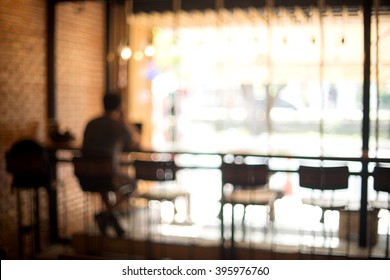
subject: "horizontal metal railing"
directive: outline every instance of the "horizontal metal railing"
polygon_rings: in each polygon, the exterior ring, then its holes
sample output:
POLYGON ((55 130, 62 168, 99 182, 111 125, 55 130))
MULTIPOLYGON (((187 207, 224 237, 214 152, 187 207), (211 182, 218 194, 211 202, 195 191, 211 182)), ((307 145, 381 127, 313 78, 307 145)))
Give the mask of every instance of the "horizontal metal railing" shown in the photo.
MULTIPOLYGON (((292 155, 283 155, 261 154, 246 152, 245 153, 241 152, 237 153, 233 152, 211 152, 191 151, 169 150, 154 150, 150 149, 148 150, 132 151, 125 154, 124 158, 123 165, 130 166, 135 158, 140 155, 151 154, 170 154, 176 156, 189 155, 193 157, 203 157, 203 162, 197 160, 195 164, 191 164, 191 160, 187 159, 187 163, 178 163, 178 166, 183 169, 219 169, 223 157, 229 154, 262 158, 272 161, 274 159, 279 159, 288 161, 292 160, 298 162, 307 161, 330 162, 360 163, 363 167, 363 164, 377 164, 382 163, 386 164, 390 163, 390 158, 373 158, 351 157, 304 156, 292 155), (204 160, 206 160, 205 156, 219 157, 221 161, 215 160, 212 165, 204 160)), ((286 166, 270 167, 270 173, 276 173, 280 172, 292 174, 297 172, 297 169, 286 166)), ((71 152, 68 156, 61 155, 56 158, 57 162, 70 162, 73 154, 79 154, 79 149, 72 148, 67 151, 71 152)), ((367 232, 369 229, 367 222, 360 226, 359 235, 364 235, 367 239, 367 232)), ((364 179, 363 171, 357 169, 350 172, 350 176, 357 176, 364 179)), ((367 215, 367 204, 364 208, 360 207, 359 215, 367 215)), ((369 241, 366 247, 368 247, 369 255, 372 251, 371 244, 369 241)), ((369 171, 366 178, 367 178, 371 175, 371 171, 369 171)), ((367 197, 362 200, 367 202, 367 197)), ((360 217, 359 222, 363 221, 360 217)), ((66 147, 62 150, 67 150, 66 147)), ((371 255, 366 256, 371 258, 371 255)))

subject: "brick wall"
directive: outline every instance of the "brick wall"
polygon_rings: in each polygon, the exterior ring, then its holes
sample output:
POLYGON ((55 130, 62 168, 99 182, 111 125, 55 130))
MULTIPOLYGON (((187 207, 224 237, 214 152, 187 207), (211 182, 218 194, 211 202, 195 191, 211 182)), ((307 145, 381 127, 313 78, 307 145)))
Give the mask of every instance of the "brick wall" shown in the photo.
MULTIPOLYGON (((23 137, 31 137, 44 142, 47 133, 46 26, 46 0, 1 0, 0 5, 0 166, 0 248, 7 249, 9 259, 17 258, 16 196, 10 190, 11 178, 5 171, 4 154, 15 141, 23 137)), ((57 112, 60 129, 69 129, 76 135, 77 139, 81 139, 82 131, 88 119, 100 112, 101 108, 100 104, 104 89, 104 6, 102 2, 63 3, 57 4, 56 44, 57 74, 56 78, 57 112)), ((62 232, 66 229, 67 235, 80 229, 83 218, 81 193, 73 176, 71 166, 65 164, 59 167, 59 179, 60 223, 62 232), (72 209, 71 213, 66 214, 62 209, 72 209), (67 197, 64 204, 62 199, 66 193, 67 197)), ((44 198, 46 194, 40 194, 44 198)))
MULTIPOLYGON (((91 2, 75 3, 58 3, 56 9, 57 14, 56 29, 56 48, 57 70, 56 76, 57 108, 57 118, 60 129, 65 130, 69 129, 75 135, 78 142, 82 140, 82 134, 88 120, 102 112, 102 106, 101 102, 105 87, 104 63, 105 43, 105 11, 103 1, 95 3, 91 2)), ((73 167, 69 164, 61 164, 58 173, 59 223, 60 237, 69 237, 75 232, 82 230, 85 225, 85 218, 90 216, 85 214, 85 196, 81 190, 76 179, 73 175, 73 167)), ((91 225, 92 221, 88 219, 87 225, 91 225)))
POLYGON ((105 15, 103 3, 99 1, 98 3, 85 2, 81 4, 67 3, 61 3, 57 4, 56 43, 57 75, 56 79, 57 85, 57 111, 60 128, 65 129, 69 129, 76 134, 76 138, 80 140, 82 137, 82 133, 87 121, 92 117, 100 114, 102 109, 101 102, 105 84, 104 68, 105 36, 105 15))
POLYGON ((17 254, 16 200, 15 193, 11 193, 10 189, 11 179, 5 171, 4 153, 11 146, 13 142, 22 137, 33 137, 43 141, 46 130, 46 93, 47 89, 46 76, 46 28, 45 24, 46 4, 44 0, 28 0, 12 1, 0 1, 0 112, 0 243, 0 247, 7 250, 10 258, 15 258, 17 254))

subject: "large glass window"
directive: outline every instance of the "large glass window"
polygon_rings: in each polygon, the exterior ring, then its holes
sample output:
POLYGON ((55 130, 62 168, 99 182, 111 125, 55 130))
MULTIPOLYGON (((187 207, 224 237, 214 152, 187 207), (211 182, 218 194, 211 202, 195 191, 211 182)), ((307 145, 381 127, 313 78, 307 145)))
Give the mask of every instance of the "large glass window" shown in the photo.
MULTIPOLYGON (((316 9, 296 9, 274 9, 269 13, 263 10, 179 13, 136 15, 132 17, 132 40, 135 54, 152 43, 155 51, 153 56, 135 55, 130 74, 131 100, 131 114, 142 121, 149 130, 147 134, 153 148, 162 149, 169 147, 191 151, 231 152, 238 151, 276 155, 360 157, 362 153, 363 47, 363 14, 359 8, 327 8, 321 13, 316 9)), ((372 16, 372 46, 370 156, 388 157, 390 153, 390 52, 390 18, 385 15, 372 16)), ((284 188, 285 193, 300 194, 297 175, 276 173, 271 177, 270 186, 284 188)), ((361 180, 358 176, 351 176, 350 187, 340 198, 348 197, 360 207, 361 180)), ((303 162, 272 159, 269 165, 275 169, 295 169, 303 162)), ((199 183, 200 176, 192 174, 191 184, 196 184, 194 192, 199 191, 198 186, 209 189, 208 183, 199 183)), ((361 163, 348 162, 351 172, 361 172, 361 163)), ((369 191, 369 202, 377 197, 370 180, 369 191)), ((217 204, 219 194, 218 190, 209 198, 217 204)), ((287 200, 286 214, 292 214, 291 201, 287 200)), ((202 197, 198 205, 198 212, 204 202, 202 197)), ((209 186, 218 185, 217 177, 209 186)), ((219 166, 210 160, 204 160, 208 164, 219 166)), ((212 175, 218 176, 218 171, 207 177, 209 183, 212 175)), ((291 216, 286 215, 286 222, 291 222, 291 216)))
POLYGON ((388 157, 390 156, 390 102, 390 53, 387 51, 390 46, 390 17, 382 16, 375 10, 372 22, 372 58, 373 62, 371 70, 372 75, 371 98, 371 134, 372 138, 371 143, 371 156, 388 157), (380 15, 376 18, 376 12, 380 15))
MULTIPOLYGON (((329 9, 322 13, 315 9, 288 9, 279 8, 268 14, 263 10, 185 13, 161 15, 139 15, 134 18, 135 25, 148 25, 156 54, 144 64, 144 77, 150 81, 150 94, 153 114, 151 140, 154 147, 163 147, 170 145, 196 150, 243 150, 275 154, 361 156, 362 93, 363 69, 363 18, 360 9, 329 9)), ((372 98, 373 126, 378 111, 378 131, 376 135, 378 142, 378 152, 385 153, 389 146, 389 95, 390 79, 387 65, 390 60, 385 50, 390 46, 388 31, 390 24, 386 17, 379 17, 379 29, 378 50, 378 68, 373 62, 373 70, 377 69, 379 89, 379 111, 376 110, 376 97, 372 98)))

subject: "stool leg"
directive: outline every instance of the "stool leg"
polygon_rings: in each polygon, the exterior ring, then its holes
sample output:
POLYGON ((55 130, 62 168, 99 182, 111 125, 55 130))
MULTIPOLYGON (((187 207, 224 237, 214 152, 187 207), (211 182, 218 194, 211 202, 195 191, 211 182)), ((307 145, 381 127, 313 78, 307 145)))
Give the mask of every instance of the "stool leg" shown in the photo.
POLYGON ((235 259, 235 231, 234 210, 234 206, 235 206, 232 202, 232 206, 231 227, 231 259, 235 259))
POLYGON ((40 208, 39 189, 37 188, 35 189, 34 190, 34 208, 35 214, 33 228, 34 226, 34 232, 35 252, 40 252, 41 247, 40 246, 40 216, 39 214, 40 208))
POLYGON ((186 203, 186 221, 189 225, 190 224, 192 223, 191 218, 191 211, 190 196, 188 193, 185 197, 186 203))
POLYGON ((247 206, 245 204, 244 206, 243 215, 241 223, 242 233, 242 241, 245 241, 246 233, 246 227, 245 223, 246 217, 247 206))
POLYGON ((117 237, 121 237, 123 236, 125 232, 121 225, 120 225, 118 220, 119 216, 119 214, 115 212, 110 212, 109 215, 109 223, 114 229, 116 233, 117 237))
POLYGON ((224 205, 223 197, 221 200, 220 212, 219 214, 220 218, 220 222, 221 240, 221 249, 220 247, 221 253, 221 259, 226 259, 225 246, 225 238, 224 221, 224 217, 223 212, 225 203, 224 205))
POLYGON ((23 235, 22 231, 23 229, 22 222, 22 218, 21 199, 21 195, 19 190, 17 190, 16 198, 17 200, 17 220, 18 226, 18 251, 19 259, 22 259, 24 255, 24 248, 23 235))

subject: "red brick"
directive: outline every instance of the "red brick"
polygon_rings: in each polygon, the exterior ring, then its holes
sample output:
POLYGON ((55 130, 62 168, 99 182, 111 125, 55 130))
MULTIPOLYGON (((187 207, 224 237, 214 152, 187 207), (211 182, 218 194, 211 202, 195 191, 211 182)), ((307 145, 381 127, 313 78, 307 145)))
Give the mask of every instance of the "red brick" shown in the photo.
MULTIPOLYGON (((4 154, 17 139, 28 136, 44 141, 47 134, 47 101, 46 28, 46 0, 8 0, 0 2, 0 159, 0 247, 7 250, 11 259, 17 258, 17 230, 16 195, 10 189, 11 177, 5 172, 4 154)), ((101 111, 100 101, 104 91, 104 30, 105 20, 104 4, 98 1, 86 3, 80 12, 78 3, 58 3, 57 9, 56 57, 57 61, 56 75, 57 111, 59 124, 61 129, 69 128, 80 141, 86 121, 101 111)), ((69 235, 82 229, 84 197, 69 166, 61 166, 58 173, 61 186, 59 190, 59 220, 61 233, 69 235)), ((40 192, 42 199, 42 219, 47 219, 46 193, 40 192)))

